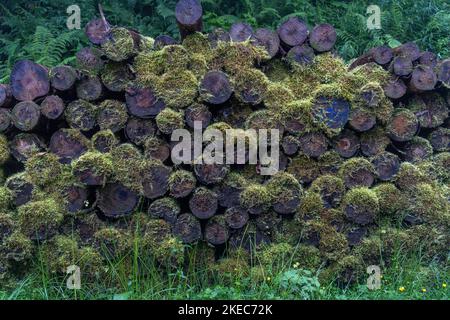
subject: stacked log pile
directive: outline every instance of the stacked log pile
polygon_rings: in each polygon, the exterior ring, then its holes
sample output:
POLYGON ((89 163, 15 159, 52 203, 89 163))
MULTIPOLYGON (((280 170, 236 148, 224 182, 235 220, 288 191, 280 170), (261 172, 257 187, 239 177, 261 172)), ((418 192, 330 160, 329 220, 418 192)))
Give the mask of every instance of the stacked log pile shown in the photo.
POLYGON ((175 10, 182 42, 165 35, 152 39, 132 29, 110 25, 104 16, 89 23, 85 29, 92 46, 78 51, 77 67, 63 66, 48 68, 27 60, 17 62, 11 74, 11 84, 0 85, 0 160, 4 185, 0 190, 0 274, 4 276, 23 273, 36 256, 46 257, 52 272, 64 274, 68 265, 78 264, 86 277, 100 277, 109 261, 132 255, 136 250, 161 264, 181 268, 188 263, 187 253, 196 251, 198 268, 207 266, 228 272, 249 268, 254 252, 260 252, 262 263, 276 264, 282 255, 292 254, 303 268, 324 267, 323 275, 338 275, 348 280, 369 265, 389 262, 396 248, 412 252, 420 247, 428 259, 446 259, 449 246, 449 203, 450 129, 449 60, 442 60, 410 43, 393 49, 385 47, 375 48, 348 67, 333 51, 337 33, 329 23, 311 27, 297 17, 289 18, 277 30, 255 29, 244 23, 235 23, 230 30, 217 29, 207 34, 202 32, 202 8, 197 0, 181 0, 175 10), (261 176, 259 164, 174 164, 171 158, 173 130, 184 128, 193 131, 194 121, 201 121, 203 129, 280 129, 280 171, 272 176, 261 176))

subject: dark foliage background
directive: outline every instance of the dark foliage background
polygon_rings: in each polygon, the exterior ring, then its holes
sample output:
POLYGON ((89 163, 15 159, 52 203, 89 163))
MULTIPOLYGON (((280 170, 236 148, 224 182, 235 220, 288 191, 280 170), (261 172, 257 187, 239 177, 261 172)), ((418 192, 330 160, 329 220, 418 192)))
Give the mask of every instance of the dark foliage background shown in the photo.
MULTIPOLYGON (((347 61, 357 56, 369 48, 382 44, 393 46, 406 41, 416 41, 423 50, 430 50, 437 53, 442 57, 448 57, 450 49, 450 2, 446 0, 358 0, 354 1, 302 0, 202 0, 204 11, 204 23, 207 31, 216 27, 228 27, 234 22, 243 20, 256 27, 267 27, 276 28, 281 21, 292 15, 300 16, 312 26, 317 23, 326 22, 333 24, 338 32, 337 50, 347 61), (381 10, 382 30, 366 30, 366 20, 368 16, 366 12, 368 4, 380 5, 381 10)), ((0 0, 0 82, 8 81, 10 70, 16 59, 28 58, 48 66, 73 62, 75 52, 81 47, 87 44, 82 30, 68 30, 66 26, 67 15, 66 10, 69 5, 76 4, 80 6, 83 26, 97 14, 97 5, 99 1, 87 0, 0 0)), ((108 20, 114 24, 132 27, 147 35, 154 36, 161 34, 167 34, 178 37, 174 14, 176 0, 112 0, 101 1, 108 20)))

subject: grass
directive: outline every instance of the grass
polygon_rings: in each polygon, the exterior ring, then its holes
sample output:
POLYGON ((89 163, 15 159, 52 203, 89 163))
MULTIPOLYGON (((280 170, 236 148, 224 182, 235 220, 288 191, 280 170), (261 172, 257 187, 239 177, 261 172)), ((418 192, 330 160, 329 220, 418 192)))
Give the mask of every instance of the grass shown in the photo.
POLYGON ((133 253, 131 259, 122 258, 115 261, 110 261, 108 275, 96 283, 82 283, 81 290, 71 290, 66 287, 67 277, 50 275, 43 259, 39 259, 33 263, 33 271, 23 279, 14 283, 14 289, 0 291, 0 300, 19 300, 26 299, 49 300, 72 299, 85 300, 108 299, 117 300, 140 299, 254 299, 258 300, 271 299, 319 299, 323 300, 336 299, 342 300, 365 299, 411 299, 418 300, 441 299, 448 300, 449 271, 447 267, 436 263, 424 264, 419 253, 407 256, 398 251, 388 268, 382 269, 381 288, 377 290, 368 290, 365 276, 355 283, 339 284, 334 280, 327 283, 320 283, 317 276, 320 270, 310 271, 295 268, 295 261, 288 261, 280 267, 258 266, 265 274, 249 275, 239 271, 226 273, 202 269, 198 270, 191 268, 177 271, 163 268, 151 260, 145 260, 133 253))

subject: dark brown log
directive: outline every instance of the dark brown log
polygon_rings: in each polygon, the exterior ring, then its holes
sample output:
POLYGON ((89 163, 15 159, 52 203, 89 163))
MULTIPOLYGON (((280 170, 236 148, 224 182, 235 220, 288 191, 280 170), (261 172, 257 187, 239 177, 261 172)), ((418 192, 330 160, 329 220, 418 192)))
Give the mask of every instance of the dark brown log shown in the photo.
POLYGON ((450 129, 441 127, 432 132, 429 136, 428 139, 434 150, 438 152, 446 152, 450 151, 450 129))
POLYGON ((120 101, 116 100, 105 100, 98 106, 97 117, 96 121, 101 130, 110 130, 113 132, 117 132, 123 129, 127 123, 128 117, 127 109, 125 104, 120 101))
POLYGON ((315 122, 319 123, 324 126, 331 129, 342 129, 345 125, 349 119, 350 113, 350 103, 346 100, 339 98, 320 96, 316 98, 312 107, 312 114, 315 122))
POLYGON ((11 113, 9 109, 4 108, 0 108, 0 132, 4 132, 8 130, 11 126, 11 113))
POLYGON ((412 73, 411 78, 409 83, 409 87, 412 91, 416 92, 433 90, 437 82, 437 77, 435 73, 431 67, 422 65, 418 65, 412 73))
POLYGON ((171 173, 171 168, 164 165, 158 161, 149 161, 144 167, 142 173, 142 181, 143 193, 146 198, 153 199, 163 196, 168 190, 169 177, 171 173))
POLYGON ((272 58, 276 56, 279 51, 280 44, 280 40, 277 33, 271 30, 263 28, 259 28, 261 29, 257 29, 254 35, 255 41, 256 44, 260 46, 265 48, 268 53, 270 58, 272 58))
POLYGON ((73 87, 78 77, 77 71, 69 66, 58 66, 50 69, 50 78, 51 86, 55 89, 61 91, 67 91, 73 87))
POLYGON ((67 105, 64 114, 66 120, 71 128, 78 129, 82 131, 88 131, 93 129, 96 125, 96 117, 95 106, 88 102, 83 100, 75 100, 67 105))
POLYGON ((16 160, 20 162, 25 162, 33 155, 40 152, 44 151, 45 145, 41 138, 34 134, 26 133, 22 133, 14 136, 10 143, 10 149, 11 153, 16 160))
POLYGON ((115 218, 131 214, 138 203, 139 199, 138 195, 129 189, 118 183, 110 183, 97 190, 97 205, 103 214, 108 217, 115 218))
POLYGON ((353 60, 349 66, 348 69, 350 71, 354 69, 359 66, 374 62, 374 59, 371 51, 365 53, 359 57, 353 60))
POLYGON ((137 117, 142 118, 146 118, 153 117, 159 114, 159 112, 165 108, 165 104, 162 100, 157 97, 151 88, 145 88, 131 87, 126 89, 126 94, 125 96, 128 109, 131 114, 137 117))
POLYGON ((421 137, 415 137, 407 142, 404 147, 404 160, 412 163, 416 163, 421 162, 431 157, 433 153, 433 149, 429 141, 421 137))
POLYGON ((200 1, 196 0, 180 0, 177 4, 175 8, 175 15, 178 26, 180 31, 181 39, 184 39, 186 36, 195 32, 201 32, 203 27, 202 19, 203 11, 200 1))
POLYGON ((129 65, 125 63, 111 61, 106 64, 101 73, 101 78, 102 82, 107 89, 113 92, 121 92, 125 90, 129 85, 130 81, 134 79, 133 71, 132 73, 129 65))
POLYGON ((181 209, 178 204, 174 199, 168 198, 162 198, 156 200, 151 203, 148 209, 148 214, 152 217, 162 219, 173 225, 176 223, 179 214, 181 209))
POLYGON ((203 101, 211 104, 218 105, 226 102, 231 96, 233 92, 230 82, 227 75, 220 71, 208 71, 203 78, 200 84, 200 93, 202 97, 203 101))
POLYGON ((194 192, 189 202, 189 207, 193 215, 200 219, 207 219, 213 216, 217 212, 218 208, 218 198, 216 193, 204 187, 198 187, 194 192))
POLYGON ((8 178, 5 185, 11 192, 14 205, 17 207, 27 203, 31 201, 34 188, 33 184, 29 182, 26 178, 25 173, 19 173, 8 178))
POLYGON ((407 58, 411 61, 414 61, 420 58, 421 52, 419 48, 416 43, 410 42, 406 42, 408 43, 405 43, 400 46, 393 49, 394 53, 398 56, 407 58))
POLYGON ((128 139, 132 142, 138 145, 142 145, 145 141, 147 139, 155 134, 156 130, 156 125, 151 120, 132 117, 128 119, 125 129, 125 133, 128 139))
POLYGON ((225 211, 225 218, 229 228, 234 229, 240 229, 244 227, 247 223, 249 219, 249 216, 247 212, 244 208, 237 206, 229 208, 225 211))
POLYGON ((230 236, 227 224, 223 215, 219 215, 221 216, 216 216, 210 219, 207 223, 205 227, 205 240, 210 244, 215 246, 223 244, 227 242, 230 236))
POLYGON ((171 151, 170 150, 170 146, 163 140, 159 138, 155 137, 151 137, 147 139, 146 139, 144 143, 145 157, 148 159, 155 159, 159 160, 163 162, 167 160, 170 156, 171 151))
POLYGON ((243 42, 248 40, 253 39, 254 35, 253 32, 253 28, 248 24, 241 22, 237 22, 232 25, 230 29, 230 37, 233 42, 243 42))
POLYGON ((285 154, 288 156, 291 156, 295 154, 299 149, 299 143, 297 138, 293 136, 288 135, 288 136, 283 137, 281 145, 284 153, 285 154))
POLYGON ((40 108, 41 114, 48 119, 54 120, 59 118, 63 113, 65 109, 65 105, 63 100, 58 96, 54 95, 50 95, 52 96, 47 96, 41 103, 40 108))
POLYGON ((196 185, 196 180, 194 175, 190 171, 182 170, 177 170, 170 175, 169 182, 169 187, 170 195, 175 198, 183 198, 189 195, 194 189, 196 185))
POLYGON ((175 39, 168 35, 158 35, 154 40, 154 47, 153 45, 154 50, 160 50, 166 46, 171 45, 175 45, 179 43, 175 40, 175 39))
MULTIPOLYGON (((345 198, 347 198, 346 203, 344 210, 347 219, 356 224, 361 225, 367 225, 375 221, 376 217, 378 213, 378 208, 375 202, 370 198, 366 199, 367 195, 365 195, 366 190, 364 190, 364 194, 358 195, 359 194, 353 195, 352 193, 352 197, 348 197, 348 193, 345 198)), ((349 193, 353 191, 352 189, 349 193)))
POLYGON ((13 99, 11 87, 9 84, 0 84, 0 107, 4 107, 5 108, 10 107, 13 101, 13 99))
POLYGON ((200 222, 191 214, 186 213, 178 216, 177 220, 173 229, 173 233, 185 244, 191 244, 196 242, 200 240, 202 236, 201 227, 200 222))
POLYGON ((197 178, 201 183, 206 184, 214 184, 219 182, 223 180, 229 171, 228 167, 224 164, 201 164, 194 164, 194 171, 197 178))
POLYGON ((76 87, 77 97, 80 99, 88 101, 94 101, 100 99, 102 96, 103 91, 103 87, 101 82, 99 78, 95 76, 88 76, 83 78, 77 83, 76 87))
POLYGON ((103 68, 104 62, 101 58, 103 54, 102 51, 96 48, 89 47, 85 47, 80 50, 76 53, 77 65, 81 70, 86 72, 95 74, 103 68))
POLYGON ((49 147, 50 151, 57 155, 60 159, 60 163, 70 163, 72 160, 77 158, 87 151, 88 149, 89 142, 79 130, 71 129, 60 129, 52 135, 50 140, 49 147))
POLYGON ((292 62, 295 62, 302 65, 306 65, 310 64, 314 61, 315 55, 314 51, 311 47, 306 44, 301 45, 297 46, 291 48, 287 53, 287 59, 292 62))
POLYGON ((437 77, 438 77, 438 81, 440 81, 445 87, 450 88, 450 59, 446 59, 446 60, 441 61, 438 66, 437 77))
POLYGON ((421 127, 428 128, 435 128, 443 124, 449 115, 449 109, 445 101, 442 96, 435 92, 428 92, 416 95, 409 101, 408 108, 413 111, 417 118, 421 127))
POLYGON ((387 97, 393 99, 398 99, 402 97, 406 94, 407 90, 407 88, 405 84, 402 79, 391 79, 384 87, 384 92, 387 97))
POLYGON ((328 147, 328 142, 326 137, 322 133, 318 132, 312 132, 303 135, 299 137, 299 143, 300 151, 306 155, 310 157, 316 158, 326 152, 328 147))
POLYGON ((39 122, 40 116, 40 111, 39 106, 35 103, 31 101, 23 101, 15 105, 11 112, 11 118, 13 123, 16 128, 22 131, 31 131, 36 127, 39 122))
POLYGON ((30 101, 48 94, 50 89, 50 83, 47 69, 29 60, 21 60, 16 62, 11 72, 11 90, 14 97, 20 101, 30 101))
POLYGON ((206 106, 201 104, 195 104, 188 107, 185 112, 185 121, 187 125, 191 128, 194 128, 194 122, 196 121, 201 122, 201 128, 203 129, 207 127, 208 127, 212 120, 212 114, 206 106))
POLYGON ((399 56, 398 56, 393 60, 392 65, 392 71, 395 75, 400 76, 406 77, 406 76, 410 75, 413 70, 413 64, 411 59, 407 57, 399 56))
POLYGON ((108 37, 111 28, 104 16, 101 6, 99 4, 99 9, 101 18, 95 19, 91 21, 86 25, 85 29, 85 33, 92 44, 100 45, 106 41, 108 37))
POLYGON ((402 142, 410 140, 417 132, 419 125, 417 117, 409 110, 400 108, 396 110, 395 114, 391 118, 386 128, 388 135, 392 140, 402 142))
POLYGON ((373 156, 381 152, 383 152, 390 143, 390 140, 387 135, 383 128, 379 127, 375 127, 375 128, 369 131, 362 134, 360 138, 360 147, 361 151, 364 155, 368 157, 373 156))
POLYGON ((107 153, 112 151, 119 143, 118 139, 116 137, 113 132, 109 130, 104 130, 106 131, 100 131, 93 135, 92 139, 91 137, 91 142, 94 149, 102 153, 107 153))
POLYGON ((337 39, 337 35, 336 31, 332 25, 324 23, 326 24, 320 24, 314 27, 310 34, 309 39, 310 44, 313 49, 319 52, 323 52, 330 51, 333 47, 337 39))
POLYGON ((347 158, 353 157, 358 151, 360 147, 360 142, 358 137, 353 131, 349 130, 345 130, 342 132, 332 140, 332 145, 334 150, 341 156, 347 158))
POLYGON ((391 181, 398 172, 400 168, 400 160, 398 156, 389 152, 381 152, 372 158, 371 162, 374 166, 378 178, 382 181, 391 181))
POLYGON ((373 49, 372 48, 371 54, 373 58, 374 62, 375 62, 380 65, 386 65, 392 61, 394 55, 393 51, 390 47, 384 46, 380 46, 373 49))
POLYGON ((419 59, 419 64, 422 65, 428 66, 432 68, 436 67, 438 60, 437 55, 431 52, 427 51, 423 52, 422 52, 419 59))
POLYGON ((364 158, 353 158, 343 163, 340 170, 343 179, 347 188, 362 187, 370 187, 374 183, 375 177, 375 170, 373 166, 369 161, 364 158))
POLYGON ((375 113, 371 110, 367 108, 359 107, 361 108, 354 108, 350 111, 349 124, 350 127, 358 132, 364 132, 369 130, 375 126, 376 122, 376 117, 375 113))
POLYGON ((296 17, 291 17, 280 25, 277 31, 281 41, 286 45, 290 47, 298 46, 304 43, 308 36, 308 28, 305 22, 296 17))
POLYGON ((89 198, 89 192, 86 188, 78 186, 70 186, 63 191, 63 195, 67 202, 66 205, 66 210, 70 213, 75 213, 86 212, 90 210, 95 203, 90 203, 89 198))

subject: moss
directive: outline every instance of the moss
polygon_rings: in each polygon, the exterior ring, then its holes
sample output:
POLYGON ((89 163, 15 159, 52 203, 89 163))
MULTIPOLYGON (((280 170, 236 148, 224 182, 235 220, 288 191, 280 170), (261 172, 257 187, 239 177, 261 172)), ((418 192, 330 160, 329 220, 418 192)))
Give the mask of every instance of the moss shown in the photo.
POLYGON ((153 201, 150 205, 148 210, 149 214, 155 218, 160 218, 170 223, 174 223, 178 215, 180 214, 181 210, 180 206, 176 200, 172 198, 168 197, 164 197, 153 201), (165 216, 160 216, 159 214, 164 210, 165 216))
POLYGON ((342 164, 339 170, 339 176, 344 180, 347 187, 364 186, 371 184, 370 181, 366 180, 370 176, 375 176, 376 172, 374 167, 367 159, 360 157, 356 157, 347 160, 342 164))
POLYGON ((108 129, 109 130, 102 130, 97 132, 92 136, 91 140, 92 148, 97 150, 101 152, 108 152, 110 151, 119 144, 119 142, 117 138, 112 131, 108 129))
POLYGON ((83 154, 79 158, 72 162, 72 171, 80 173, 89 172, 92 176, 101 178, 102 182, 101 184, 105 184, 107 180, 112 174, 114 170, 113 162, 110 154, 106 154, 95 151, 91 151, 83 154))
POLYGON ((300 155, 294 158, 293 158, 287 169, 287 172, 293 175, 299 182, 303 183, 307 183, 311 182, 317 178, 320 174, 319 166, 317 165, 317 161, 304 155, 300 155))
POLYGON ((25 263, 27 260, 31 259, 33 252, 33 245, 31 241, 27 236, 20 232, 16 231, 5 239, 3 245, 3 249, 5 253, 5 258, 9 261, 21 263, 25 263))
POLYGON ((156 123, 160 131, 165 134, 171 134, 174 130, 178 129, 182 129, 184 126, 184 120, 183 113, 174 110, 169 108, 164 108, 156 117, 156 123))
POLYGON ((157 79, 159 80, 154 85, 157 96, 161 98, 169 108, 180 109, 185 108, 193 103, 198 94, 198 80, 192 72, 184 69, 183 71, 171 72, 166 73, 157 79))
POLYGON ((409 240, 407 242, 409 248, 414 252, 418 250, 423 253, 423 258, 425 262, 438 261, 446 261, 448 257, 449 229, 448 228, 440 228, 437 226, 431 226, 423 224, 424 225, 418 225, 411 228, 406 231, 405 238, 409 240))
POLYGON ((185 189, 189 190, 193 190, 196 184, 196 179, 193 173, 189 171, 185 170, 177 170, 173 172, 172 172, 169 178, 169 189, 172 196, 177 196, 178 194, 177 189, 181 187, 182 187, 184 191, 185 189))
POLYGON ((405 207, 407 203, 404 195, 394 184, 390 183, 382 183, 374 187, 373 190, 377 196, 379 201, 380 211, 380 217, 398 217, 398 213, 400 213, 405 207))
POLYGON ((291 174, 284 172, 278 172, 270 178, 266 185, 266 187, 270 195, 270 198, 274 199, 277 202, 282 204, 287 203, 293 199, 301 197, 303 193, 303 188, 295 177, 291 174))
POLYGON ((364 154, 368 156, 376 155, 377 154, 383 152, 386 148, 391 142, 389 138, 383 128, 378 126, 373 129, 362 133, 360 139, 361 149, 364 154))
POLYGON ((363 214, 368 216, 366 217, 354 217, 353 220, 358 221, 362 220, 371 222, 374 221, 379 213, 379 201, 375 192, 372 190, 365 187, 357 187, 349 190, 345 195, 343 199, 343 207, 346 211, 350 208, 354 208, 357 214, 363 214))
POLYGON ((264 95, 264 104, 267 108, 277 110, 286 106, 294 101, 295 97, 291 90, 281 83, 271 82, 267 85, 267 89, 264 95))
POLYGON ((110 62, 106 63, 104 67, 101 72, 101 79, 105 86, 109 89, 113 91, 118 92, 122 91, 132 83, 132 74, 127 64, 110 61, 110 62))
POLYGON ((406 131, 405 128, 408 127, 417 126, 418 120, 415 114, 409 110, 404 108, 396 108, 395 113, 394 111, 393 117, 396 117, 397 119, 401 119, 401 124, 399 128, 396 127, 397 121, 390 121, 387 125, 385 129, 389 136, 393 136, 394 137, 399 138, 403 141, 409 140, 408 136, 416 133, 414 132, 406 131))
POLYGON ((281 123, 285 126, 287 131, 295 134, 308 132, 312 130, 313 126, 312 113, 311 109, 312 105, 311 100, 296 100, 284 105, 280 105, 280 119, 281 123))
POLYGON ((29 158, 25 165, 26 173, 32 183, 38 186, 43 186, 48 185, 53 183, 59 179, 63 172, 63 165, 59 161, 59 157, 52 153, 41 152, 43 153, 38 153, 29 158))
POLYGON ((211 59, 212 51, 208 37, 202 33, 198 32, 189 35, 183 40, 182 45, 190 55, 195 54, 201 55, 208 59, 211 59))
POLYGON ((427 183, 419 183, 411 189, 408 205, 408 212, 418 216, 428 223, 437 225, 441 224, 445 221, 448 221, 450 214, 450 207, 448 200, 438 186, 434 186, 427 183))
POLYGON ((284 268, 290 265, 290 264, 294 250, 294 247, 287 243, 274 243, 264 247, 258 254, 258 259, 261 264, 266 270, 275 272, 276 271, 280 271, 284 268))
POLYGON ((401 163, 399 171, 396 176, 394 180, 395 185, 401 190, 411 190, 415 186, 423 182, 431 182, 430 177, 426 176, 423 171, 422 171, 415 165, 408 162, 401 163))
POLYGON ((363 261, 365 265, 369 266, 370 265, 382 265, 383 253, 382 251, 383 247, 382 241, 378 235, 376 235, 364 239, 358 244, 354 247, 352 253, 363 261))
POLYGON ((281 83, 285 81, 289 76, 290 71, 287 64, 283 61, 278 59, 273 59, 268 62, 267 63, 264 69, 264 71, 266 75, 270 81, 275 82, 281 83))
POLYGON ((320 173, 324 175, 329 174, 333 174, 337 173, 344 160, 337 152, 332 150, 333 151, 328 151, 319 156, 318 161, 318 165, 320 169, 320 173))
POLYGON ((127 109, 125 104, 117 100, 105 100, 98 106, 99 112, 99 116, 97 119, 99 126, 101 130, 108 130, 118 131, 124 128, 128 119, 127 109))
POLYGON ((204 75, 208 72, 208 62, 207 57, 206 59, 204 55, 198 54, 191 54, 190 56, 190 60, 188 68, 189 71, 193 73, 199 82, 203 79, 204 75))
POLYGON ((5 239, 11 235, 15 229, 15 223, 13 219, 9 214, 5 213, 0 213, 0 247, 1 245, 5 239))
POLYGON ((18 208, 18 226, 22 233, 34 240, 43 240, 51 238, 57 233, 59 228, 63 221, 63 211, 61 207, 61 204, 54 199, 46 197, 47 199, 30 202, 18 208))
POLYGON ((321 196, 322 202, 326 207, 336 207, 340 202, 345 192, 345 187, 344 182, 341 178, 331 175, 324 175, 317 178, 312 184, 310 190, 317 193, 321 196))
POLYGON ((250 184, 241 192, 240 197, 240 202, 243 207, 248 209, 267 210, 270 206, 272 201, 271 194, 265 186, 257 184, 250 184))
POLYGON ((72 265, 76 265, 79 252, 78 244, 76 240, 64 235, 57 235, 50 241, 44 243, 41 249, 40 256, 42 260, 44 260, 50 272, 60 274, 65 274, 68 267, 72 265))
POLYGON ((128 143, 124 143, 126 144, 121 144, 112 150, 111 154, 114 171, 114 178, 125 186, 137 192, 142 192, 142 186, 141 184, 143 167, 145 162, 141 153, 140 150, 133 145, 128 143), (131 167, 134 170, 130 170, 131 167))
POLYGON ((106 268, 104 263, 102 257, 99 252, 92 247, 88 246, 80 248, 77 261, 77 265, 79 266, 85 282, 93 282, 100 279, 104 278, 106 272, 106 268))
POLYGON ((192 246, 186 248, 187 264, 196 270, 201 272, 204 271, 210 272, 213 270, 215 263, 215 248, 210 246, 203 242, 199 242, 192 246))
POLYGON ((445 99, 437 92, 425 92, 427 93, 418 94, 411 97, 406 105, 402 106, 410 110, 416 115, 418 120, 421 127, 430 128, 435 128, 442 125, 443 121, 448 117, 448 108, 445 99))
POLYGON ((348 253, 349 249, 347 240, 344 234, 337 232, 333 227, 329 226, 325 226, 320 229, 319 235, 320 238, 319 243, 319 250, 327 260, 338 261, 342 258, 348 253))
POLYGON ((419 163, 431 157, 433 153, 433 149, 430 143, 427 139, 418 136, 414 136, 411 140, 407 142, 405 146, 406 152, 405 158, 410 162, 415 163, 419 163))
POLYGON ((0 134, 0 165, 2 165, 9 159, 10 155, 10 151, 9 149, 7 137, 3 134, 0 134))
POLYGON ((351 101, 354 99, 354 95, 349 94, 349 93, 344 91, 339 85, 339 84, 334 82, 332 83, 322 84, 317 87, 312 93, 312 97, 314 98, 325 97, 331 99, 342 99, 347 101, 351 101))
POLYGON ((113 259, 122 258, 131 251, 131 238, 127 232, 113 227, 106 227, 95 232, 94 239, 94 246, 97 251, 103 256, 109 259, 113 259))
POLYGON ((339 286, 343 286, 352 283, 356 282, 361 275, 364 274, 364 267, 360 258, 353 255, 347 255, 338 260, 334 262, 323 271, 319 275, 319 281, 322 283, 328 283, 333 280, 339 286))
POLYGON ((8 188, 4 187, 0 187, 0 210, 3 211, 9 211, 10 208, 12 203, 12 198, 13 196, 11 192, 8 188))
POLYGON ((227 130, 233 129, 233 127, 229 124, 225 122, 215 122, 207 127, 206 130, 218 130, 222 132, 225 136, 227 130))
POLYGON ((131 34, 127 29, 120 27, 115 27, 111 29, 110 34, 108 38, 101 46, 102 49, 106 56, 111 60, 119 62, 131 58, 135 53, 135 49, 134 42, 133 38, 131 34))
POLYGON ((224 280, 233 281, 236 277, 247 276, 250 271, 250 267, 247 261, 243 259, 237 258, 223 258, 218 261, 213 267, 215 271, 223 276, 224 280))
POLYGON ((269 81, 263 72, 257 69, 242 69, 239 73, 235 74, 233 78, 235 92, 238 99, 243 103, 248 103, 256 105, 262 102, 268 89, 269 81))
POLYGON ((64 111, 64 116, 70 127, 84 131, 92 129, 92 127, 84 128, 90 124, 87 120, 95 119, 97 115, 98 111, 98 107, 95 105, 87 101, 79 99, 71 102, 67 106, 64 111))
MULTIPOLYGON (((438 154, 437 154, 433 157, 431 161, 434 175, 435 178, 444 183, 449 184, 450 176, 450 171, 447 169, 450 168, 450 152, 443 152, 438 154)), ((419 166, 420 168, 420 163, 419 166)))
POLYGON ((308 190, 303 197, 298 210, 298 217, 304 220, 308 220, 317 217, 319 217, 322 212, 325 208, 324 203, 320 194, 312 191, 308 190))

